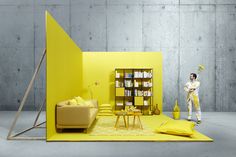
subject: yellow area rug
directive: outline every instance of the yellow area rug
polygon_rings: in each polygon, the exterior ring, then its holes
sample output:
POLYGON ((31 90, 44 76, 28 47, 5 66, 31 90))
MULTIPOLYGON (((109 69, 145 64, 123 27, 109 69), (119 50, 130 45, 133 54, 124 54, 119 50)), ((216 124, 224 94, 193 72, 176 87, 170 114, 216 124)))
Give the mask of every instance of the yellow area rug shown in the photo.
MULTIPOLYGON (((143 141, 152 142, 156 141, 163 142, 177 141, 196 142, 211 142, 214 140, 202 134, 195 130, 192 137, 177 136, 173 135, 161 134, 155 132, 155 129, 159 126, 164 122, 171 119, 171 118, 163 114, 160 115, 150 116, 141 116, 141 121, 143 126, 143 130, 137 127, 136 125, 133 129, 131 125, 129 129, 124 128, 124 123, 122 118, 120 118, 120 128, 114 128, 116 116, 98 116, 96 120, 90 128, 87 133, 83 132, 66 132, 55 135, 51 137, 46 141, 143 141)), ((130 126, 132 123, 134 119, 130 118, 130 126)))
POLYGON ((116 117, 114 116, 107 117, 103 116, 105 117, 98 117, 95 125, 91 129, 90 135, 95 136, 151 136, 155 135, 155 134, 151 128, 150 128, 142 122, 143 129, 141 129, 136 120, 135 126, 133 126, 133 118, 130 118, 130 123, 129 128, 126 128, 124 123, 123 118, 120 118, 119 123, 119 127, 115 128, 114 126, 116 121, 116 117))

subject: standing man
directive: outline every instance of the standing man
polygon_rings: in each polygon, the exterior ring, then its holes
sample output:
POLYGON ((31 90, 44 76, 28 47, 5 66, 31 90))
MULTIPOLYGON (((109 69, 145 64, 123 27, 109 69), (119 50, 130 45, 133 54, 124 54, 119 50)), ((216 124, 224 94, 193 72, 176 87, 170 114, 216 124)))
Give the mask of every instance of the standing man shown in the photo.
POLYGON ((186 118, 190 121, 192 117, 192 106, 194 105, 196 113, 197 121, 198 124, 202 123, 201 122, 201 111, 200 106, 198 93, 199 91, 200 83, 197 79, 197 75, 195 73, 191 73, 190 76, 190 81, 186 83, 185 87, 184 88, 184 89, 187 93, 187 97, 186 101, 187 99, 188 109, 188 118, 186 118))

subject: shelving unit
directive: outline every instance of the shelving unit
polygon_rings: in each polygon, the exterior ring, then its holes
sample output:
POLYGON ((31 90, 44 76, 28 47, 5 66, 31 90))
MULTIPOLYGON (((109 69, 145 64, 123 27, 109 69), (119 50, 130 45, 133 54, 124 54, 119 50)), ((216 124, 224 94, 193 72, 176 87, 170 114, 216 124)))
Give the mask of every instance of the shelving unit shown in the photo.
POLYGON ((150 68, 133 68, 135 69, 130 68, 124 69, 119 68, 115 69, 115 109, 118 110, 124 109, 129 106, 136 106, 136 107, 141 109, 143 113, 143 114, 148 115, 152 109, 153 101, 152 95, 153 93, 153 70, 150 68))

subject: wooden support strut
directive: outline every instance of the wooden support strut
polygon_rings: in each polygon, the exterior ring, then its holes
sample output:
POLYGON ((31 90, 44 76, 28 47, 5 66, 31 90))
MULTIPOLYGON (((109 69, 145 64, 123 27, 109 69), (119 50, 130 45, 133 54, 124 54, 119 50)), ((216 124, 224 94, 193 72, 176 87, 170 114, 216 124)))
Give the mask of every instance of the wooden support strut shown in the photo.
MULTIPOLYGON (((17 139, 24 140, 40 140, 47 139, 44 137, 17 137, 20 135, 35 128, 41 128, 40 126, 45 123, 47 122, 45 121, 41 123, 37 124, 38 119, 41 112, 46 101, 46 98, 40 107, 40 110, 39 110, 35 120, 33 126, 20 132, 15 134, 16 135, 12 135, 13 130, 15 126, 20 114, 27 99, 30 91, 31 90, 36 77, 38 74, 42 63, 45 57, 46 53, 46 49, 44 49, 44 51, 39 63, 36 68, 33 75, 31 80, 27 88, 17 112, 10 128, 7 138, 9 140, 19 140, 17 139)), ((44 126, 43 128, 45 128, 44 126)))

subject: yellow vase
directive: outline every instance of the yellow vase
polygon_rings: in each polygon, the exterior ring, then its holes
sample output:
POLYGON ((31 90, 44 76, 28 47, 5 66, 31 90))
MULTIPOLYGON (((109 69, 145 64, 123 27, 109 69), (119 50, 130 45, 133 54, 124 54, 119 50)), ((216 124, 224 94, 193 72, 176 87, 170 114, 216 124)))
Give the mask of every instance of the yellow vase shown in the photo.
POLYGON ((156 115, 160 115, 160 111, 158 107, 158 104, 156 104, 155 113, 156 115))
POLYGON ((173 118, 173 119, 178 120, 176 119, 180 119, 180 112, 172 112, 173 118))
POLYGON ((178 104, 178 102, 176 99, 175 103, 172 114, 173 115, 173 119, 180 119, 180 108, 178 104))

